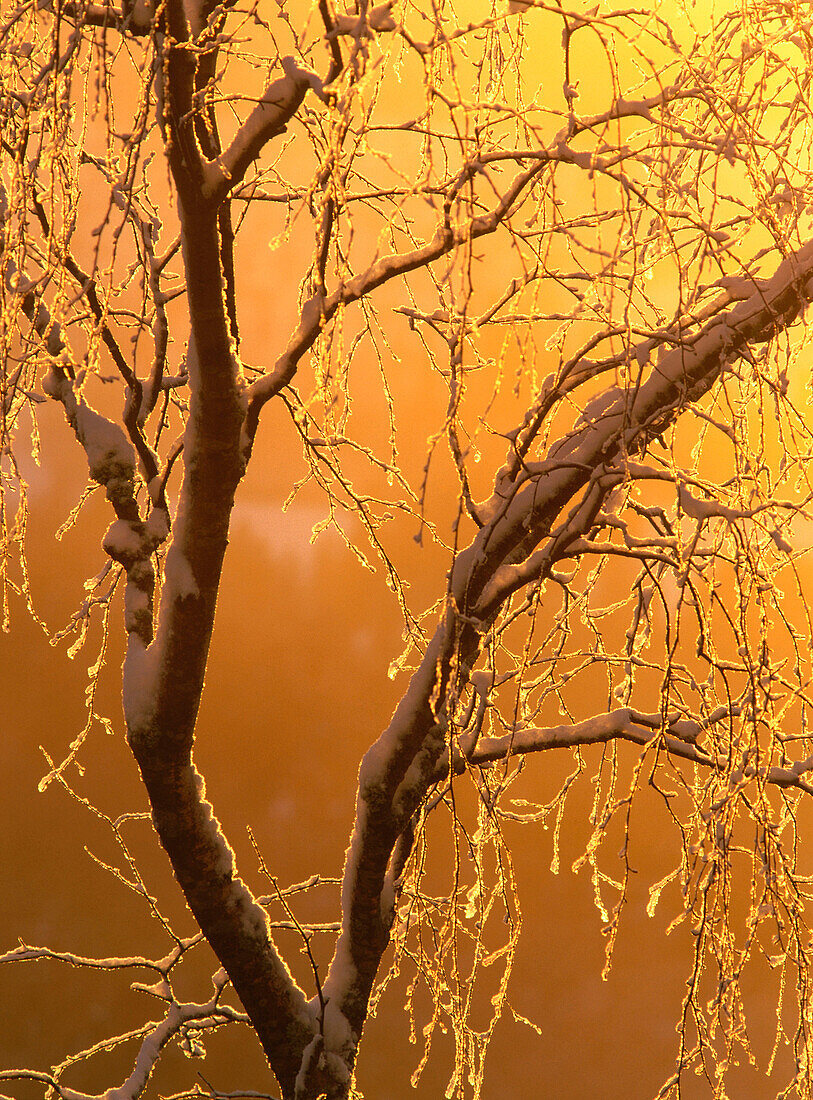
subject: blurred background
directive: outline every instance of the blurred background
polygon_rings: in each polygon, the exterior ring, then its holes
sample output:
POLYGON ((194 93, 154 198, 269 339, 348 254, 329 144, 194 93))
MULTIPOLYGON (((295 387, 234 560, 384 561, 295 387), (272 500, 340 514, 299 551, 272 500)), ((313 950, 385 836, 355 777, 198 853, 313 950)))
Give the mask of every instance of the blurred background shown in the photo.
MULTIPOLYGON (((238 495, 196 741, 196 761, 244 877, 257 892, 267 892, 247 827, 268 869, 282 887, 318 875, 340 877, 352 819, 359 759, 385 726, 407 682, 407 673, 387 674, 404 647, 403 618, 380 565, 364 569, 334 529, 311 535, 328 512, 324 497, 311 481, 283 511, 293 485, 307 473, 300 437, 287 411, 273 403, 264 413, 254 457, 238 495)), ((91 494, 76 522, 56 538, 87 484, 87 466, 59 407, 40 405, 41 459, 23 466, 29 489, 28 568, 37 621, 16 601, 10 634, 0 634, 0 868, 0 952, 22 942, 91 957, 162 956, 170 941, 143 901, 122 879, 128 872, 107 820, 147 808, 122 730, 120 672, 123 655, 120 596, 115 596, 106 639, 98 619, 72 660, 65 656, 74 634, 51 646, 48 636, 66 627, 84 599, 83 584, 106 564, 100 541, 111 518, 100 493, 91 494), (95 721, 68 776, 73 795, 56 781, 40 792, 37 785, 85 726, 87 670, 104 644, 106 664, 92 703, 111 722, 112 734, 95 721)), ((628 854, 634 871, 611 968, 603 979, 606 942, 589 867, 570 871, 585 848, 600 748, 585 750, 586 776, 572 789, 562 823, 506 824, 523 925, 507 999, 519 1018, 503 1013, 489 1051, 484 1100, 649 1098, 672 1072, 694 940, 686 923, 666 932, 681 908, 678 884, 670 883, 650 917, 649 888, 677 864, 680 839, 655 789, 642 785, 629 826, 628 854)), ((113 1035, 159 1017, 161 1006, 129 983, 147 975, 103 972, 43 961, 0 966, 0 1066, 45 1070, 113 1035)), ((295 317, 301 258, 312 247, 309 227, 296 226, 280 238, 286 211, 267 205, 238 240, 237 293, 245 363, 269 364, 295 317)), ((406 961, 368 1023, 360 1049, 358 1083, 367 1100, 434 1100, 444 1095, 453 1063, 452 1037, 436 1029, 427 1065, 412 1087, 431 1007, 423 990, 415 992, 413 1020, 403 1009, 411 974, 406 961)), ((441 375, 429 371, 404 319, 397 318, 384 373, 398 417, 398 445, 404 472, 418 485, 430 450, 433 455, 427 500, 442 536, 448 540, 457 510, 458 485, 447 449, 430 445, 447 412, 448 390, 441 375)), ((231 1028, 205 1037, 205 1056, 190 1061, 175 1044, 166 1051, 147 1095, 168 1096, 197 1083, 220 1091, 273 1090, 259 1047, 251 1034, 231 1028)), ((780 1044, 772 1073, 765 1074, 776 1039, 779 978, 766 965, 744 976, 749 1037, 762 1071, 745 1064, 731 1072, 730 1095, 769 1100, 791 1072, 786 1047, 780 1044)), ((414 517, 398 516, 388 525, 388 553, 410 586, 412 607, 425 609, 442 595, 450 554, 419 534, 414 517)), ((133 819, 120 826, 148 888, 181 935, 196 931, 147 822, 133 819)), ((368 441, 386 442, 389 414, 376 356, 363 351, 354 359, 354 420, 368 441)), ((136 1048, 131 1041, 100 1052, 64 1074, 65 1085, 99 1092, 124 1079, 136 1048)), ((553 799, 572 767, 570 755, 546 754, 528 760, 511 796, 541 805, 553 799)), ((195 949, 177 976, 176 993, 201 1002, 209 996, 215 963, 205 944, 195 949)), ((556 361, 538 348, 529 373, 517 347, 504 358, 518 383, 499 397, 513 412, 533 389, 531 375, 556 361)), ((338 889, 328 884, 311 890, 296 911, 301 921, 328 922, 338 919, 338 889)), ((482 497, 504 453, 504 440, 481 435, 474 496, 482 497)), ((603 46, 595 42, 578 57, 586 106, 605 76, 603 46)), ((278 941, 297 978, 312 991, 310 967, 295 933, 280 932, 278 941)), ((440 811, 431 832, 439 870, 452 863, 451 824, 440 811)), ((482 269, 483 294, 500 289, 508 278, 496 252, 482 269)), ((539 28, 533 41, 541 70, 561 57, 539 28)), ((79 213, 90 223, 103 199, 88 177, 79 213)), ((90 403, 113 409, 118 398, 95 380, 87 386, 90 403)), ((406 302, 394 288, 378 296, 388 322, 406 302)), ((687 1079, 680 1094, 687 1100, 712 1095, 708 1081, 687 1079)), ((584 715, 605 705, 606 688, 597 674, 595 698, 583 698, 584 715)), ((312 946, 323 973, 331 954, 332 937, 326 934, 312 946)), ((490 382, 471 378, 471 406, 488 401, 490 382)), ((562 202, 597 201, 582 179, 562 202)), ((340 520, 348 539, 364 544, 357 520, 340 520)), ((42 1089, 17 1083, 4 1091, 27 1100, 42 1089)), ((620 754, 627 777, 638 753, 627 745, 620 754)), ((810 810, 799 812, 801 845, 805 846, 810 810)), ((627 584, 624 570, 611 572, 606 586, 627 584)), ((653 295, 675 296, 666 275, 653 295)), ((484 1020, 494 991, 483 981, 484 1020)), ((182 304, 173 313, 183 337, 182 304)))

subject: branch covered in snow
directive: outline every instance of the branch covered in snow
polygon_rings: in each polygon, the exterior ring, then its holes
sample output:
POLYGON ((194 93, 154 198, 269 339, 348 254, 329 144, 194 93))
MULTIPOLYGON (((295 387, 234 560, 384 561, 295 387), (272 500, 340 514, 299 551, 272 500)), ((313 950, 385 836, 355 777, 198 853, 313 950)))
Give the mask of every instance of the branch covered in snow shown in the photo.
MULTIPOLYGON (((161 602, 154 639, 131 631, 124 665, 123 694, 129 741, 150 798, 153 822, 192 912, 230 977, 282 1087, 292 1093, 303 1052, 317 1031, 317 1020, 275 947, 266 913, 238 874, 233 853, 206 798, 204 783, 192 760, 192 748, 235 492, 246 466, 239 444, 245 413, 241 374, 223 283, 230 254, 224 255, 222 228, 216 202, 200 202, 196 165, 200 167, 198 139, 188 113, 193 102, 194 66, 191 53, 184 49, 184 13, 170 0, 170 24, 176 28, 178 44, 171 47, 167 78, 171 165, 180 195, 181 236, 190 323, 186 359, 189 387, 189 407, 183 443, 184 472, 172 526, 172 542, 165 558, 161 602)), ((125 551, 125 532, 117 527, 108 538, 119 554, 125 551)))
MULTIPOLYGON (((67 18, 90 26, 113 29, 120 33, 140 37, 150 35, 156 10, 149 0, 138 0, 134 3, 124 3, 120 9, 111 4, 78 3, 70 1, 62 6, 62 13, 67 18)), ((51 0, 47 0, 50 7, 51 0)))
POLYGON ((97 1049, 104 1050, 129 1042, 139 1042, 138 1050, 131 1073, 121 1084, 100 1094, 85 1093, 65 1086, 59 1079, 59 1070, 49 1074, 23 1069, 0 1070, 0 1081, 36 1081, 49 1085, 62 1100, 137 1100, 143 1093, 161 1057, 163 1050, 172 1040, 189 1045, 188 1035, 214 1028, 243 1017, 229 1006, 220 1003, 219 988, 209 1002, 202 1004, 171 1002, 162 1021, 154 1021, 123 1034, 104 1040, 97 1049))
MULTIPOLYGON (((324 986, 325 994, 357 1027, 390 934, 381 900, 396 843, 431 786, 443 774, 448 725, 447 700, 452 687, 459 695, 480 652, 485 632, 506 600, 521 586, 547 576, 574 543, 588 534, 618 478, 606 472, 622 468, 690 404, 702 397, 744 347, 771 339, 798 319, 813 294, 813 245, 812 241, 787 258, 763 287, 693 332, 684 333, 680 346, 665 354, 634 392, 612 385, 590 403, 571 432, 554 441, 543 463, 510 463, 522 433, 514 433, 508 465, 498 472, 493 496, 481 507, 487 520, 466 549, 456 553, 444 615, 388 727, 365 756, 360 770, 355 827, 346 861, 343 894, 344 927, 324 986)), ((699 731, 678 720, 660 733, 660 717, 654 725, 627 708, 576 725, 544 730, 519 730, 499 739, 481 739, 471 751, 472 763, 568 745, 622 737, 644 745, 656 737, 674 754, 708 766, 714 762, 692 744, 699 731)), ((772 770, 765 776, 769 782, 809 789, 802 777, 804 771, 772 770)))
POLYGON ((271 83, 228 147, 214 159, 203 165, 203 196, 217 204, 242 181, 249 166, 256 159, 268 141, 282 133, 302 103, 308 90, 312 89, 318 94, 322 93, 321 82, 316 74, 302 67, 289 55, 280 60, 284 75, 271 83))

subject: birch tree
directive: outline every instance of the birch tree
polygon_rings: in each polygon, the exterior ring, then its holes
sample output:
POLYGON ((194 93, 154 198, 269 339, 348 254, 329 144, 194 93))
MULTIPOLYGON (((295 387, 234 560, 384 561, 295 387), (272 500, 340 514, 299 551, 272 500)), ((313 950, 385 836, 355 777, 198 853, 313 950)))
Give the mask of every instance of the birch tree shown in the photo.
MULTIPOLYGON (((258 1091, 289 1100, 353 1097, 366 1020, 396 971, 436 996, 416 1062, 420 1073, 439 1027, 455 1035, 447 1098, 481 1095, 489 1037, 510 1006, 509 978, 521 920, 505 822, 552 823, 555 849, 570 789, 593 785, 584 851, 611 963, 634 868, 633 819, 640 789, 655 788, 675 846, 674 869, 649 892, 694 934, 675 1052, 659 1097, 678 1097, 688 1074, 722 1098, 729 1068, 751 1057, 742 976, 769 964, 779 974, 775 1055, 788 1068, 782 1097, 811 1096, 810 852, 796 826, 812 790, 813 736, 807 732, 812 631, 805 600, 811 490, 804 311, 813 294, 810 140, 811 15, 797 2, 625 7, 523 0, 462 4, 177 0, 7 2, 2 15, 2 577, 4 630, 22 609, 40 614, 25 562, 25 453, 38 450, 37 416, 50 401, 64 412, 63 444, 84 449, 91 493, 103 492, 110 509, 101 562, 62 641, 75 650, 95 624, 126 633, 122 727, 144 783, 145 809, 199 930, 191 939, 168 930, 165 957, 89 958, 24 943, 3 955, 6 964, 45 959, 123 972, 149 995, 145 1025, 117 1036, 88 1035, 87 1058, 112 1042, 125 1048, 132 1069, 104 1095, 136 1100, 171 1043, 193 1054, 211 1028, 252 1028, 271 1069, 258 1091), (404 615, 404 651, 389 656, 404 693, 386 729, 373 732, 359 766, 354 822, 335 902, 332 963, 305 988, 293 978, 274 931, 283 924, 314 935, 296 912, 317 876, 288 889, 273 880, 274 853, 257 844, 258 867, 238 867, 195 762, 195 733, 234 501, 272 405, 289 415, 329 525, 347 539, 349 559, 378 571, 404 615), (243 359, 241 291, 249 279, 298 286, 292 325, 269 333, 263 362, 243 359), (400 454, 405 413, 392 394, 399 371, 445 393, 422 454, 400 454), (405 532, 440 562, 431 607, 414 606, 397 548, 405 532), (213 993, 192 1004, 175 993, 176 970, 204 938, 219 961, 213 993), (545 769, 551 750, 569 761, 569 774, 552 801, 533 805, 512 796, 522 769, 545 769), (428 884, 434 821, 450 823, 459 852, 444 895, 428 884), (500 971, 485 1028, 475 990, 485 965, 500 971), (357 413, 359 375, 386 412, 373 426, 357 413)), ((89 725, 65 747, 52 730, 44 786, 70 787, 94 734, 93 683, 105 673, 101 653, 91 667, 89 725)), ((4 1069, 2 1082, 34 1081, 62 1100, 85 1100, 72 1057, 61 1066, 4 1069)), ((126 820, 109 821, 133 880, 126 820)))

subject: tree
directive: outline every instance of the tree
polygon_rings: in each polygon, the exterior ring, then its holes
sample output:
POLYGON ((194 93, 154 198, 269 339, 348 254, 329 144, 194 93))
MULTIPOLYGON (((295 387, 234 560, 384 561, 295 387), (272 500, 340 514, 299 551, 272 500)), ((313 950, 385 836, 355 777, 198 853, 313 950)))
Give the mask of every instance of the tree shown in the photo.
MULTIPOLYGON (((350 1097, 364 1023, 394 968, 410 969, 437 994, 425 1036, 446 1020, 456 1036, 449 1096, 480 1095, 488 1039, 504 1011, 519 921, 505 822, 554 818, 556 841, 567 794, 582 776, 596 786, 582 863, 590 868, 610 962, 633 871, 633 816, 642 788, 654 789, 679 840, 674 870, 650 887, 651 910, 665 891, 695 937, 674 1068, 659 1095, 676 1097, 689 1070, 705 1075, 716 1097, 738 1056, 750 1057, 742 976, 767 958, 780 974, 776 1047, 791 1051, 785 1096, 810 1096, 810 889, 799 831, 813 767, 808 721, 811 629, 804 596, 810 440, 804 412, 802 313, 813 294, 808 106, 813 38, 802 4, 749 2, 712 19, 694 8, 646 10, 519 2, 455 12, 450 5, 245 5, 196 0, 102 4, 31 0, 4 9, 2 497, 4 628, 16 603, 36 612, 23 549, 28 502, 21 454, 36 448, 42 403, 57 403, 87 459, 91 493, 101 486, 110 509, 102 568, 66 633, 75 652, 95 623, 124 621, 123 716, 155 830, 201 934, 170 937, 166 957, 95 960, 22 944, 4 962, 48 958, 152 974, 162 1019, 132 1031, 132 1070, 115 1095, 140 1096, 168 1043, 194 1053, 209 1028, 252 1027, 285 1100, 350 1097), (288 414, 332 525, 364 566, 371 552, 403 612, 405 649, 390 672, 409 676, 390 724, 364 753, 337 909, 332 962, 322 974, 297 904, 317 878, 283 890, 255 846, 271 895, 252 892, 209 802, 192 751, 233 506, 269 407, 288 414), (272 279, 299 286, 295 317, 257 367, 241 358, 241 293, 258 275, 238 248, 266 235, 286 255, 272 279), (399 454, 404 427, 392 377, 401 368, 446 395, 425 455, 399 454), (531 807, 511 799, 517 774, 555 748, 572 766, 552 801, 531 807), (185 1003, 172 987, 177 966, 204 936, 220 963, 208 1001, 185 1003), (413 607, 398 548, 408 531, 438 566, 433 606, 413 607), (280 907, 313 961, 309 990, 294 981, 268 917, 280 907), (436 890, 432 824, 445 814, 456 841, 446 892, 436 890), (495 959, 501 967, 488 1024, 475 1021, 474 979, 495 959), (374 386, 380 411, 356 412, 374 386)), ((104 648, 90 670, 88 726, 42 780, 71 789, 93 722, 104 648)), ((37 1080, 64 1100, 84 1100, 68 1067, 3 1071, 0 1080, 37 1080)), ((107 819, 138 885, 124 819, 107 819)))

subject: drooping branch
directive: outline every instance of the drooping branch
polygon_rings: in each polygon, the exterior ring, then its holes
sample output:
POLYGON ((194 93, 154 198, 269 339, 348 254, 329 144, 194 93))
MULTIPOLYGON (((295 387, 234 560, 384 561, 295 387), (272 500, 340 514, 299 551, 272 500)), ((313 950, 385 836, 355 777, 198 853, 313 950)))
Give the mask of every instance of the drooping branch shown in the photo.
MULTIPOLYGON (((467 161, 443 189, 443 217, 432 238, 415 249, 378 258, 370 266, 329 293, 319 290, 303 304, 298 325, 272 371, 253 382, 249 390, 249 410, 247 420, 248 446, 255 435, 262 407, 293 379, 301 359, 340 308, 362 299, 384 284, 434 263, 440 258, 494 231, 508 222, 528 196, 529 189, 546 167, 564 163, 584 171, 591 177, 597 172, 605 173, 625 191, 639 194, 634 182, 618 169, 626 155, 621 151, 615 159, 574 151, 569 144, 575 135, 565 128, 546 147, 481 152, 467 161), (517 175, 492 209, 454 224, 450 215, 456 199, 470 181, 490 166, 506 163, 530 164, 517 175)), ((228 164, 256 141, 258 150, 279 119, 267 104, 261 104, 246 122, 231 146, 215 163, 206 165, 205 193, 214 196, 222 194, 242 179, 243 173, 232 178, 228 164)), ((671 87, 642 101, 617 100, 607 111, 579 120, 574 133, 606 127, 614 120, 638 116, 651 119, 653 110, 666 108, 673 101, 697 96, 696 89, 671 87)), ((308 81, 316 87, 314 75, 300 70, 287 58, 286 78, 271 85, 280 112, 291 99, 297 77, 305 91, 308 81)), ((571 379, 560 378, 559 384, 568 389, 612 366, 611 361, 603 365, 583 362, 573 365, 571 379)), ((525 433, 526 445, 532 440, 548 404, 540 394, 541 409, 529 410, 525 433)), ((760 288, 757 280, 742 279, 747 294, 760 288)), ((508 459, 508 466, 521 460, 521 451, 515 449, 508 459)), ((659 343, 650 337, 646 357, 659 343)), ((676 335, 665 333, 662 341, 668 346, 676 335)), ((737 294, 728 293, 723 299, 730 302, 737 294)), ((679 331, 676 343, 682 347, 683 335, 679 331)), ((410 309, 400 310, 410 316, 410 309)))
MULTIPOLYGON (((271 373, 260 378, 248 388, 247 448, 254 439, 262 407, 292 380, 302 357, 313 344, 322 329, 336 314, 341 307, 360 300, 390 281, 427 266, 470 241, 493 233, 502 225, 523 197, 528 186, 546 166, 549 157, 544 152, 537 155, 531 167, 519 173, 494 207, 487 213, 453 226, 448 222, 438 227, 430 242, 409 252, 391 255, 378 259, 365 270, 327 296, 317 292, 303 305, 298 326, 292 335, 284 352, 277 360, 271 373)), ((525 159, 520 156, 511 159, 525 159)))

